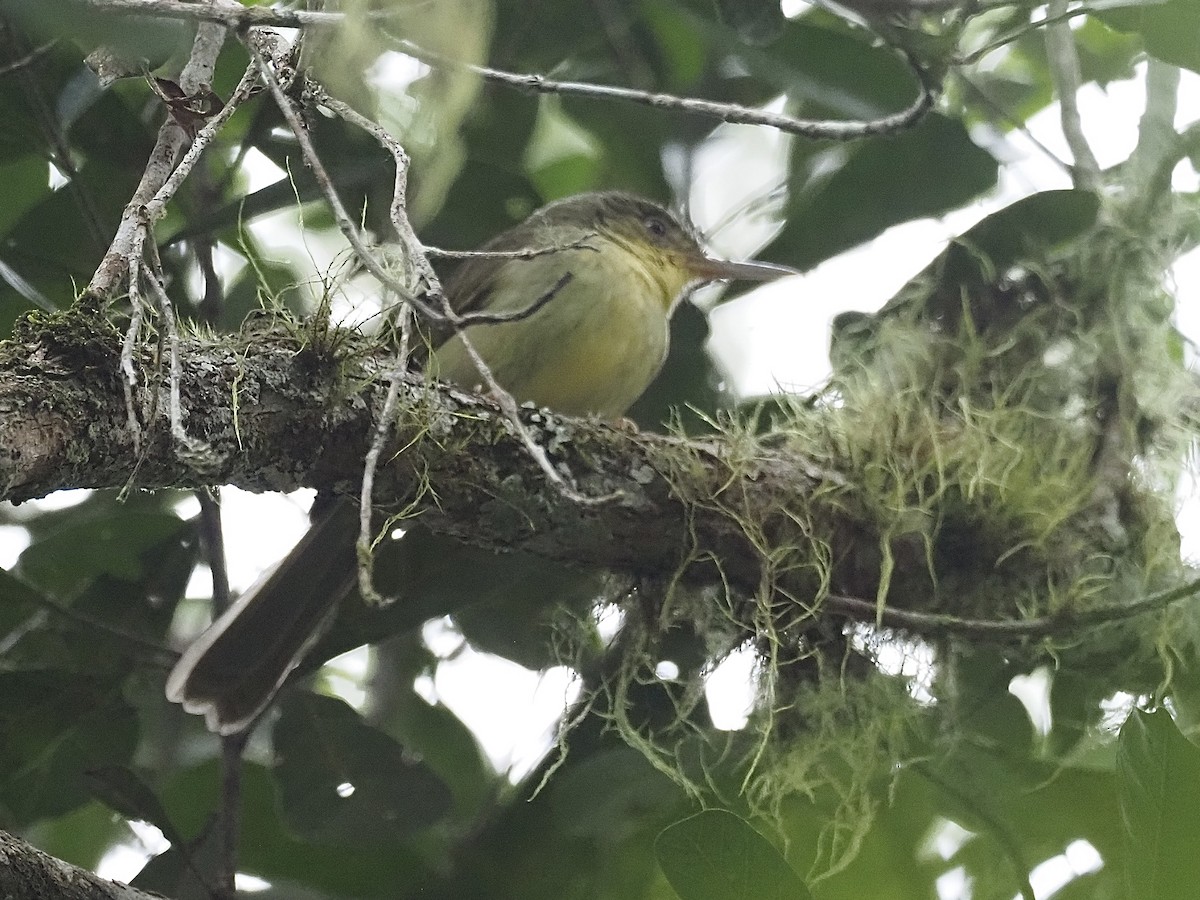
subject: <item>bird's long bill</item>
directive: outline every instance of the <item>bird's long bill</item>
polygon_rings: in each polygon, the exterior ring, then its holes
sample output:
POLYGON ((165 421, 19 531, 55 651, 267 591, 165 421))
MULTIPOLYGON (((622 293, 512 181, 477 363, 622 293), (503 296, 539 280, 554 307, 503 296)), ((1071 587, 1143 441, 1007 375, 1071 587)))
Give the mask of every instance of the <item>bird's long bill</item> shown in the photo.
POLYGON ((756 261, 735 262, 703 256, 689 260, 689 267, 697 276, 710 280, 739 280, 765 282, 788 276, 802 274, 797 270, 788 266, 756 261))

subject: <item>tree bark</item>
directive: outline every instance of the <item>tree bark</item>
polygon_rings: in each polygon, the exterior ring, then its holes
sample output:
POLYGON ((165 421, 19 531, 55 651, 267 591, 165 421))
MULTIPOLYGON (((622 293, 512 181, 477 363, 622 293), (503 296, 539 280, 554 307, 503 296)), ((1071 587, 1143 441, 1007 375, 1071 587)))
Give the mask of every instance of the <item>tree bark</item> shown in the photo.
MULTIPOLYGON (((166 422, 167 388, 162 366, 146 352, 136 359, 149 386, 139 385, 134 395, 142 425, 140 450, 130 426, 119 364, 122 334, 98 312, 79 311, 36 325, 25 324, 0 350, 0 499, 22 501, 65 488, 188 488, 228 483, 251 491, 286 490, 307 486, 355 494, 386 382, 387 352, 348 331, 315 331, 312 326, 260 318, 233 336, 183 340, 181 394, 186 430, 209 447, 206 453, 184 452, 173 443, 166 422)), ((724 577, 750 590, 757 585, 764 559, 746 530, 749 522, 760 535, 782 525, 799 499, 841 476, 792 453, 735 447, 722 440, 694 441, 646 433, 615 425, 522 409, 524 422, 555 464, 588 496, 616 498, 585 506, 571 500, 548 481, 490 400, 408 374, 404 380, 393 446, 403 449, 376 476, 376 504, 381 510, 411 508, 429 528, 493 549, 520 549, 560 560, 621 571, 670 574, 696 553, 719 558, 724 577)), ((843 507, 831 504, 823 531, 852 531, 857 527, 843 507)))
POLYGON ((104 879, 82 868, 72 865, 45 853, 13 835, 0 830, 0 898, 37 898, 41 900, 162 900, 162 895, 138 890, 121 883, 104 879))

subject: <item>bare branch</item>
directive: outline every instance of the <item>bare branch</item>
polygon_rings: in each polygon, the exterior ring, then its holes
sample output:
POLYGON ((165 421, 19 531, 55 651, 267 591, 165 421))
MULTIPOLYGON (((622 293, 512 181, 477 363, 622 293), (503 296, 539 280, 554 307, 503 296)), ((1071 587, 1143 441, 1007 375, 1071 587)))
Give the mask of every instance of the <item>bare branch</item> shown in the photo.
POLYGON ((198 131, 190 146, 171 174, 146 204, 147 218, 152 225, 165 215, 165 208, 190 173, 200 155, 205 151, 215 135, 232 116, 239 106, 251 95, 258 79, 259 69, 256 61, 252 60, 243 75, 233 93, 219 112, 207 120, 206 124, 198 131))
MULTIPOLYGON (((930 74, 906 54, 905 59, 918 79, 919 95, 907 109, 872 121, 860 122, 807 120, 741 105, 620 87, 550 79, 538 74, 523 74, 462 62, 426 49, 404 38, 394 38, 395 46, 403 52, 431 65, 470 71, 488 80, 527 92, 565 94, 636 103, 662 109, 674 109, 685 113, 737 124, 762 125, 812 139, 845 141, 900 132, 918 123, 933 106, 939 88, 930 74)), ((211 0, 207 3, 188 3, 181 0, 86 0, 94 8, 115 12, 221 22, 232 28, 243 30, 251 26, 302 27, 311 26, 336 26, 345 20, 343 14, 305 11, 286 11, 264 8, 244 7, 232 0, 211 0)), ((372 17, 383 26, 396 17, 395 13, 372 17)))
POLYGON ((932 107, 939 89, 932 76, 910 57, 904 56, 919 83, 919 95, 908 108, 891 115, 863 122, 809 120, 741 105, 608 85, 549 79, 542 75, 517 73, 459 61, 423 48, 406 39, 393 37, 393 42, 398 50, 430 65, 469 71, 487 80, 529 93, 570 95, 635 103, 658 109, 669 109, 733 124, 745 124, 772 127, 784 132, 815 140, 847 141, 901 132, 917 124, 932 107))
POLYGON ((1082 83, 1081 71, 1072 31, 1064 16, 1068 7, 1068 0, 1050 0, 1047 9, 1047 17, 1055 20, 1046 25, 1046 39, 1048 63, 1060 105, 1060 116, 1064 135, 1073 157, 1073 179, 1076 187, 1094 191, 1100 187, 1101 169, 1083 131, 1077 96, 1082 83))
MULTIPOLYGON (((94 274, 87 291, 97 296, 108 297, 116 292, 129 271, 129 261, 137 232, 144 227, 144 208, 168 181, 180 152, 188 140, 184 129, 169 116, 161 127, 141 179, 123 213, 121 222, 108 250, 94 274)), ((188 94, 196 92, 202 84, 209 84, 225 35, 225 26, 204 22, 197 32, 191 56, 179 79, 180 86, 188 94)))
POLYGON ((1107 604, 1075 612, 1067 610, 1051 615, 1019 620, 991 619, 971 619, 886 606, 881 609, 875 601, 832 594, 821 602, 821 610, 842 614, 858 621, 900 629, 927 637, 947 634, 990 640, 1021 640, 1078 634, 1084 628, 1112 623, 1162 611, 1174 604, 1200 594, 1200 577, 1176 587, 1158 592, 1128 603, 1107 604))
POLYGON ((426 255, 452 259, 517 259, 526 260, 549 254, 571 249, 584 249, 598 252, 598 249, 588 242, 597 236, 595 232, 589 232, 580 238, 559 244, 508 251, 454 250, 425 246, 426 255))

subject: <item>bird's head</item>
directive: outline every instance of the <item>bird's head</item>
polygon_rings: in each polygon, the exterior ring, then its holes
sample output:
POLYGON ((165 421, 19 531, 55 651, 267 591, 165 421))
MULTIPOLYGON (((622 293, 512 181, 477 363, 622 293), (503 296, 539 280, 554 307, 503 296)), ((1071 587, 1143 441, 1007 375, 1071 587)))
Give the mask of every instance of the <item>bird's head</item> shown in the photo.
POLYGON ((621 192, 594 192, 576 195, 546 206, 538 212, 539 224, 553 232, 557 226, 565 226, 573 232, 593 232, 617 245, 636 258, 643 267, 654 273, 668 295, 667 302, 673 302, 687 287, 710 281, 724 280, 769 281, 799 272, 789 267, 755 261, 735 262, 712 257, 705 252, 695 231, 662 206, 637 196, 621 192))

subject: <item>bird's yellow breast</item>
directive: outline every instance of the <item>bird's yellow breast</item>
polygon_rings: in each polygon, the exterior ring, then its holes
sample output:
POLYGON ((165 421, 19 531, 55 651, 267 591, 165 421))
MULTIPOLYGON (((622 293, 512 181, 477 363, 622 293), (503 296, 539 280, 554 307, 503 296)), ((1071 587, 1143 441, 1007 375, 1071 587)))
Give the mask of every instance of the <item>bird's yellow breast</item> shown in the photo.
MULTIPOLYGON (((499 269, 484 308, 491 312, 513 312, 529 307, 567 270, 573 277, 543 307, 527 318, 502 324, 472 326, 464 332, 499 382, 519 401, 529 401, 571 415, 619 416, 637 399, 657 373, 667 353, 669 315, 685 284, 680 275, 620 243, 597 237, 588 241, 594 249, 569 249, 524 260, 512 260, 499 269)), ((458 335, 437 350, 431 363, 435 376, 470 388, 483 382, 458 335)))

